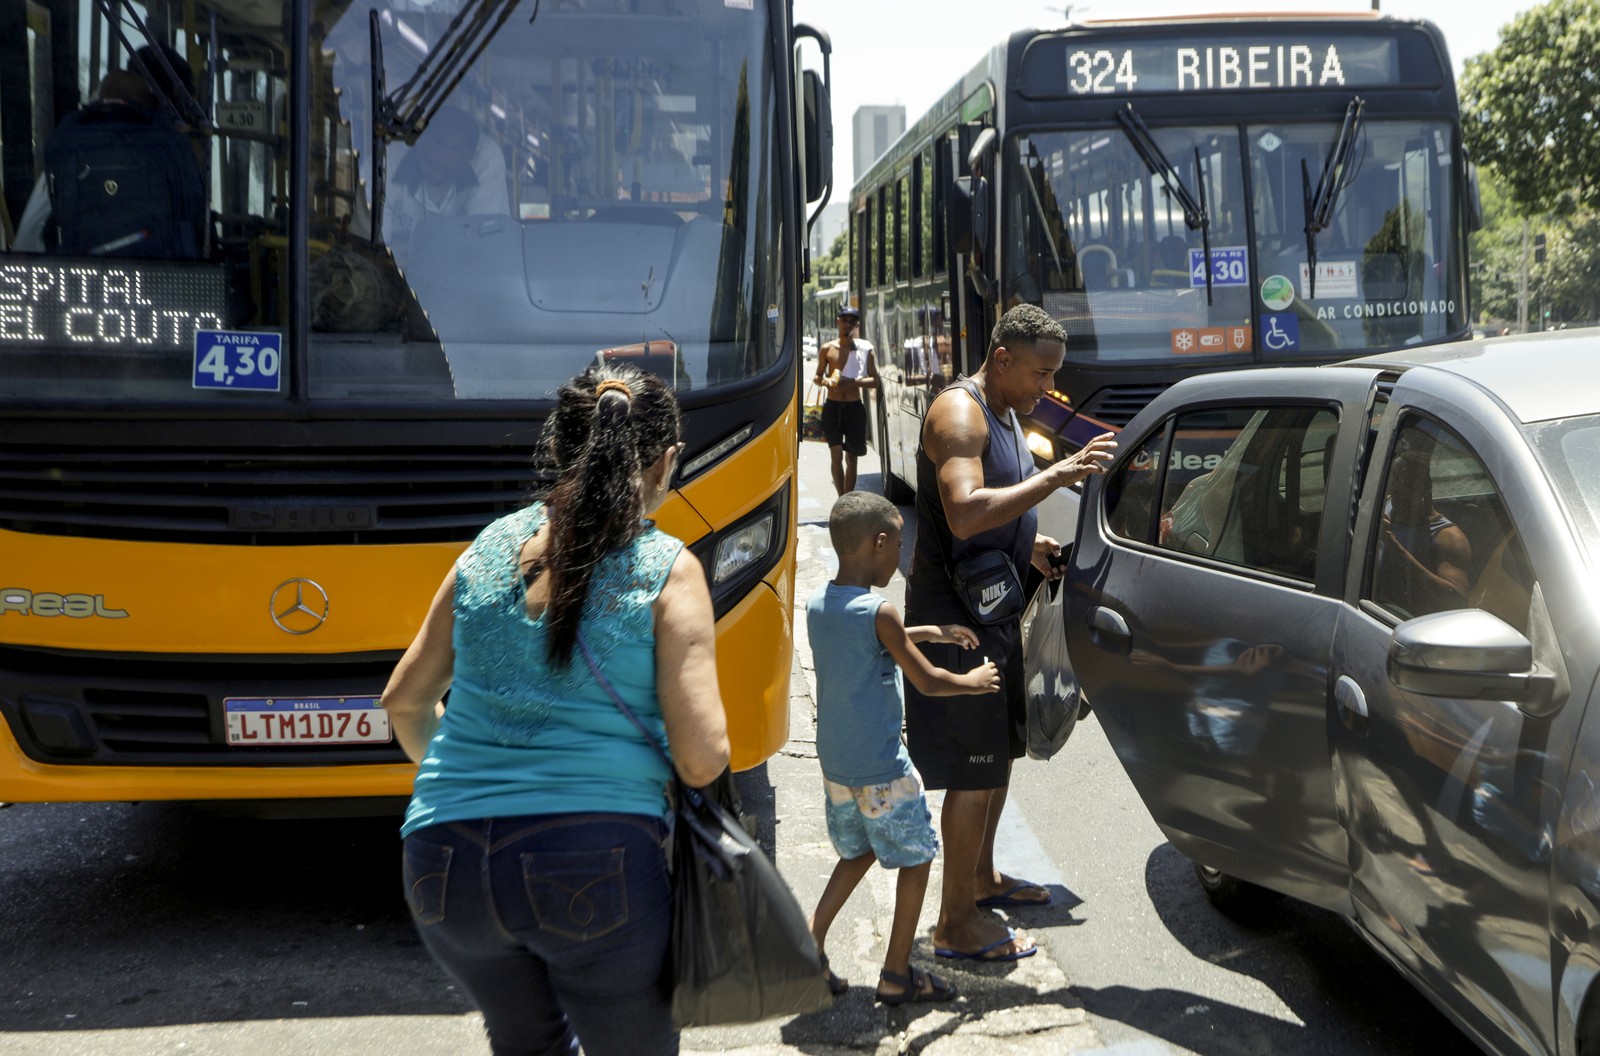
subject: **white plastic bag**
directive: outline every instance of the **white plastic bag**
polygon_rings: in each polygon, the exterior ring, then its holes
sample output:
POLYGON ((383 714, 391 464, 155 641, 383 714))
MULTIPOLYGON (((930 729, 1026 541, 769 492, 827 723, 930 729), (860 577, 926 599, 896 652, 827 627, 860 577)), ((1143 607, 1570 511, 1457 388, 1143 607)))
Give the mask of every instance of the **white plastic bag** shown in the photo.
POLYGON ((1027 714, 1027 753, 1030 758, 1047 760, 1059 751, 1071 734, 1080 712, 1080 692, 1068 654, 1064 623, 1064 607, 1059 582, 1046 582, 1038 588, 1022 617, 1022 626, 1027 714))

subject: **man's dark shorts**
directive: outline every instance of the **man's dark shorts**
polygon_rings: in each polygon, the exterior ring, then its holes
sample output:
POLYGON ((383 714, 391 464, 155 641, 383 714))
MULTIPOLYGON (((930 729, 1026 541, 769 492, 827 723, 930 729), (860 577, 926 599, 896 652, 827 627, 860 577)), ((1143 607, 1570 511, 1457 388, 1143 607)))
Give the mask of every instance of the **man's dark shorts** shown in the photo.
POLYGON ((822 410, 822 430, 827 443, 831 447, 843 446, 849 454, 859 457, 866 453, 866 410, 864 401, 830 400, 825 401, 822 410))
POLYGON ((984 790, 1007 786, 1011 760, 1024 756, 1026 745, 1025 679, 1019 619, 994 626, 971 626, 980 639, 976 651, 949 644, 922 643, 917 646, 933 665, 961 674, 981 664, 986 656, 999 667, 1002 688, 993 694, 925 697, 908 682, 904 686, 909 754, 927 789, 984 790))

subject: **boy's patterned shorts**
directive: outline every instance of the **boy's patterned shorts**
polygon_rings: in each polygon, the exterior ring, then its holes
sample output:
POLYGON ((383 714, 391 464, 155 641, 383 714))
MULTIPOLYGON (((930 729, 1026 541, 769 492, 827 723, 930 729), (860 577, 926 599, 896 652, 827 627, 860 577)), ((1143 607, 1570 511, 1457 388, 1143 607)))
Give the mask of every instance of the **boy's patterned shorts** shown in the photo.
POLYGON ((938 852, 938 841, 919 776, 914 772, 889 783, 853 788, 824 779, 828 835, 840 858, 853 859, 871 852, 885 868, 896 869, 931 862, 938 852))

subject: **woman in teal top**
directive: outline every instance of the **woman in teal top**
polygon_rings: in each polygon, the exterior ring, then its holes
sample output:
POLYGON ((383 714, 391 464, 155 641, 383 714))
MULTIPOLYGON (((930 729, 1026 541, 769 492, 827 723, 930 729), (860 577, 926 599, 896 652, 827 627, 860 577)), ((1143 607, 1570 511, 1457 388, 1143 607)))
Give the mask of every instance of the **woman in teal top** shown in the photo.
POLYGON ((671 1023, 669 970, 670 888, 664 851, 667 767, 592 678, 580 641, 645 725, 666 740, 677 774, 692 787, 708 784, 728 765, 728 741, 715 670, 713 608, 701 565, 688 550, 645 519, 666 498, 679 449, 677 402, 658 378, 630 368, 598 367, 564 385, 544 433, 560 474, 548 497, 487 526, 444 579, 418 635, 391 678, 382 698, 401 746, 420 766, 402 831, 408 904, 427 948, 481 1006, 493 1053, 615 1054, 676 1054, 679 1040, 671 1023))

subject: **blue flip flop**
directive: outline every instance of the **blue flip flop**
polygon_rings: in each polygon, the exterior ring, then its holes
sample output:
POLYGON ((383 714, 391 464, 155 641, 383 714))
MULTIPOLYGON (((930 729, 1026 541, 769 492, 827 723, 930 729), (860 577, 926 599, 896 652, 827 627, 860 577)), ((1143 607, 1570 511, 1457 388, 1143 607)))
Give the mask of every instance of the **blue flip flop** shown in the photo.
POLYGON ((1047 889, 1040 885, 1025 881, 1018 881, 1002 893, 977 900, 976 905, 981 908, 1004 908, 1037 907, 1050 904, 1051 898, 1047 889), (1016 897, 1017 893, 1028 889, 1037 889, 1045 892, 1046 896, 1043 900, 1025 899, 1016 897))
POLYGON ((936 947, 934 951, 937 957, 956 960, 969 960, 989 962, 1006 962, 1019 960, 1034 955, 1037 951, 1037 945, 1024 950, 1014 950, 1007 953, 993 954, 989 952, 1016 939, 1015 931, 1009 930, 1006 936, 976 951, 962 951, 944 947, 936 947))

